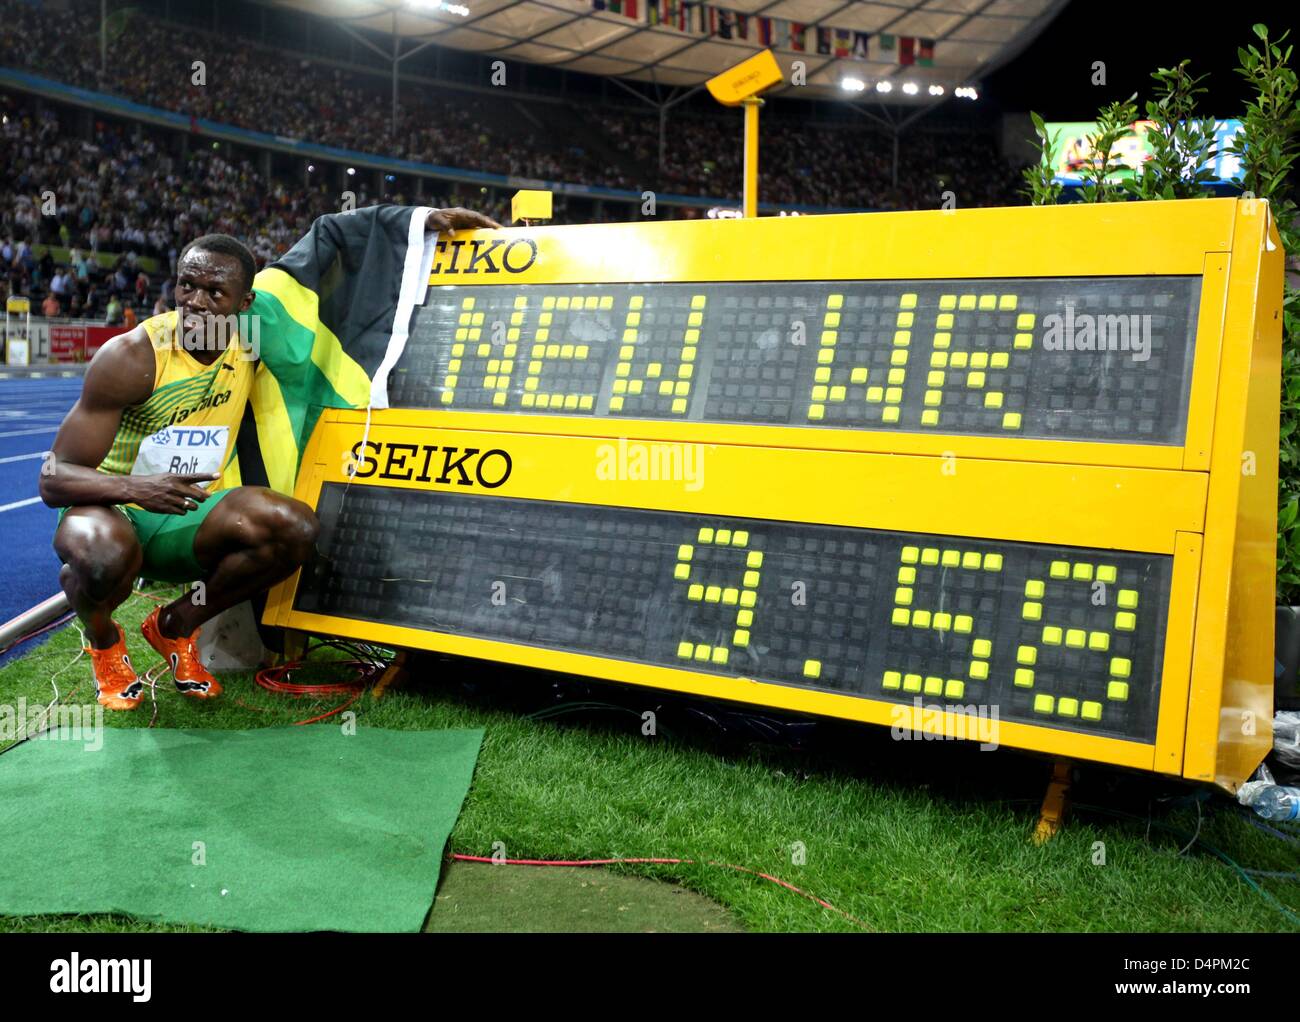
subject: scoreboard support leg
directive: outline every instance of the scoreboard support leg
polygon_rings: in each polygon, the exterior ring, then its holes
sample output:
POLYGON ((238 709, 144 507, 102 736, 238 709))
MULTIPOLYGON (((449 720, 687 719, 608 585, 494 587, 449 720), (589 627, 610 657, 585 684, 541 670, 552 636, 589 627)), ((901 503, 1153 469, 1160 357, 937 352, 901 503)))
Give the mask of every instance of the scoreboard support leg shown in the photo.
POLYGON ((408 676, 407 662, 409 653, 404 650, 397 652, 393 660, 380 677, 372 689, 371 694, 373 700, 378 700, 384 696, 390 688, 399 687, 404 684, 408 676))
POLYGON ((276 667, 298 664, 304 658, 310 637, 308 633, 292 628, 284 628, 280 650, 268 649, 268 654, 263 666, 276 667))
POLYGON ((1032 839, 1035 845, 1042 845, 1058 833, 1068 810, 1072 764, 1066 760, 1059 760, 1054 763, 1052 777, 1047 788, 1042 805, 1039 818, 1032 839))

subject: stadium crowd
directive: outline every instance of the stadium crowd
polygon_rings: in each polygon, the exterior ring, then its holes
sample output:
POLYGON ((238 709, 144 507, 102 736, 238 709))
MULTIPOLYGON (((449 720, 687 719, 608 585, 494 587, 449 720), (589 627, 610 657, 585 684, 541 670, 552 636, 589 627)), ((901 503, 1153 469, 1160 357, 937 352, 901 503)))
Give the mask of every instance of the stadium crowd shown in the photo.
MULTIPOLYGON (((390 127, 388 85, 382 77, 347 71, 243 40, 238 45, 187 26, 184 30, 124 10, 115 17, 107 73, 100 71, 98 5, 81 1, 67 11, 37 10, 19 0, 0 0, 0 14, 9 30, 0 39, 0 64, 192 116, 332 146, 430 163, 521 176, 698 195, 736 196, 741 185, 737 114, 675 112, 669 117, 665 167, 659 171, 658 117, 651 111, 597 105, 582 109, 577 123, 587 134, 587 146, 560 143, 499 100, 408 83, 402 97, 397 133, 390 127), (195 84, 195 61, 202 61, 203 85, 195 84)), ((985 135, 911 132, 902 137, 898 187, 891 184, 891 140, 865 124, 824 124, 770 111, 763 139, 764 195, 778 202, 882 209, 940 205, 931 168, 945 165, 964 178, 955 189, 963 206, 1014 202, 1017 172, 999 158, 985 135)))
MULTIPOLYGON (((98 5, 75 1, 67 11, 41 8, 16 0, 0 0, 0 64, 186 115, 337 147, 436 164, 529 177, 735 200, 740 190, 739 121, 732 113, 673 112, 662 171, 655 114, 610 106, 585 107, 577 114, 586 146, 556 143, 557 131, 518 132, 514 101, 407 85, 396 134, 391 131, 384 84, 372 76, 331 67, 250 43, 230 41, 122 11, 114 19, 107 73, 100 72, 98 5), (195 60, 203 61, 203 85, 194 84, 195 60)), ((218 231, 245 238, 263 264, 285 251, 318 214, 338 210, 338 189, 265 175, 249 160, 224 156, 200 141, 179 156, 175 133, 137 123, 124 127, 96 119, 91 130, 72 130, 70 114, 0 91, 0 158, 11 171, 0 183, 0 290, 30 296, 43 313, 127 322, 163 307, 171 297, 168 275, 183 244, 202 233, 218 231), (67 258, 58 263, 44 246, 56 246, 67 258)), ((908 133, 901 142, 897 186, 891 182, 892 140, 864 123, 821 124, 769 112, 762 137, 762 193, 765 201, 846 208, 899 209, 937 207, 949 189, 963 206, 1015 203, 1018 173, 1000 159, 989 136, 975 132, 908 133)), ((447 184, 446 193, 417 200, 478 208, 506 222, 504 203, 447 184)), ((358 177, 356 203, 377 201, 358 177)), ((564 222, 564 197, 557 196, 557 222, 564 222)))
MULTIPOLYGON (((314 187, 263 177, 251 161, 226 158, 206 146, 195 146, 183 161, 171 152, 161 131, 140 125, 123 128, 96 120, 92 139, 78 139, 50 108, 41 112, 26 98, 0 92, 0 161, 13 172, 0 182, 0 293, 30 295, 43 314, 123 321, 153 313, 158 298, 170 301, 169 273, 182 247, 196 236, 212 232, 230 233, 246 241, 262 266, 282 253, 303 234, 315 216, 339 210, 339 193, 322 183, 314 187), (67 262, 55 262, 49 247, 68 251, 67 262), (151 276, 144 268, 158 266, 151 276)), ((453 193, 420 199, 439 206, 470 205, 471 198, 453 193)), ((356 206, 378 201, 360 182, 356 187, 356 206)), ((500 204, 477 202, 473 204, 499 218, 507 216, 500 204)))
MULTIPOLYGON (((992 138, 981 132, 914 133, 902 136, 897 185, 892 183, 892 139, 868 127, 812 124, 785 117, 764 120, 760 158, 761 188, 763 201, 820 206, 892 210, 939 208, 944 190, 952 190, 963 207, 1018 204, 1019 169, 1004 162, 995 151, 992 138)), ((665 192, 735 196, 740 193, 743 155, 739 145, 722 140, 738 138, 739 119, 720 125, 718 117, 683 114, 671 121, 671 137, 659 186, 665 192)), ((657 134, 623 113, 592 111, 606 133, 641 166, 656 166, 659 154, 657 134)), ((611 170, 607 184, 630 188, 640 187, 634 179, 611 170)))

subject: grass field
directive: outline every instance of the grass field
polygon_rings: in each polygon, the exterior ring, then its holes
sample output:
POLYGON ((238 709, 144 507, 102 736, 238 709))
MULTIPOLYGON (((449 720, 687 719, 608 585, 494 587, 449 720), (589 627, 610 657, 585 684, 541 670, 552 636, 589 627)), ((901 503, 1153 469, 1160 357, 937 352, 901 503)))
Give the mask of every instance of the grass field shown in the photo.
MULTIPOLYGON (((404 729, 484 727, 486 735, 474 782, 450 843, 449 852, 540 859, 666 857, 694 859, 695 865, 614 867, 615 871, 677 883, 714 899, 746 930, 778 931, 1292 931, 1300 928, 1300 885, 1279 879, 1248 878, 1219 857, 1256 870, 1294 871, 1299 847, 1253 828, 1222 795, 1196 799, 1194 790, 1091 767, 1075 786, 1075 810, 1062 834, 1040 849, 1029 841, 1049 769, 1047 761, 955 742, 891 740, 889 730, 820 722, 798 746, 759 742, 707 725, 698 706, 647 691, 587 689, 605 695, 570 704, 556 702, 555 680, 468 661, 429 658, 408 687, 377 702, 364 695, 353 707, 364 726, 404 729), (725 863, 771 874, 833 904, 859 923, 758 877, 711 863, 725 863), (659 736, 642 737, 639 707, 657 710, 659 736)), ((288 724, 329 710, 342 700, 295 700, 263 691, 247 676, 232 676, 214 707, 182 700, 167 679, 157 687, 157 727, 239 729, 288 724)), ((52 673, 65 697, 82 704, 93 699, 86 662, 75 663, 78 633, 68 627, 32 653, 0 669, 0 702, 49 700, 52 673)), ((164 929, 113 916, 0 918, 0 930, 121 931, 164 929)), ((151 603, 137 595, 119 613, 139 672, 156 660, 137 630, 151 603)), ((148 700, 133 714, 109 714, 110 727, 147 727, 152 714, 148 700)), ((40 869, 40 863, 6 863, 8 869, 40 869)))

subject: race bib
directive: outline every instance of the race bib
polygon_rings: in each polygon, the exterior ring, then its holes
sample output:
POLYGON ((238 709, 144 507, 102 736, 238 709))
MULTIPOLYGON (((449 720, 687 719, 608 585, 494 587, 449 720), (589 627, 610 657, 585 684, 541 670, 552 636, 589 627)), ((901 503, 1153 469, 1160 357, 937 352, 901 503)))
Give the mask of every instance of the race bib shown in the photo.
POLYGON ((144 439, 141 443, 131 475, 220 473, 224 465, 229 436, 229 425, 203 427, 167 427, 144 439))

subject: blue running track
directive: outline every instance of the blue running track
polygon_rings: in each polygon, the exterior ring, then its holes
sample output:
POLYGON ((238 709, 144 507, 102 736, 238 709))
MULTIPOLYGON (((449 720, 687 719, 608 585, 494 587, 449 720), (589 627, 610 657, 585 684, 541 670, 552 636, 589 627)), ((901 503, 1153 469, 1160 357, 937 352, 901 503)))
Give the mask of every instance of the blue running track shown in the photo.
POLYGON ((67 378, 37 378, 9 377, 0 380, 0 622, 9 618, 59 592, 58 576, 59 562, 51 547, 57 512, 45 506, 38 497, 38 482, 43 453, 49 449, 58 426, 81 392, 82 376, 67 378))

